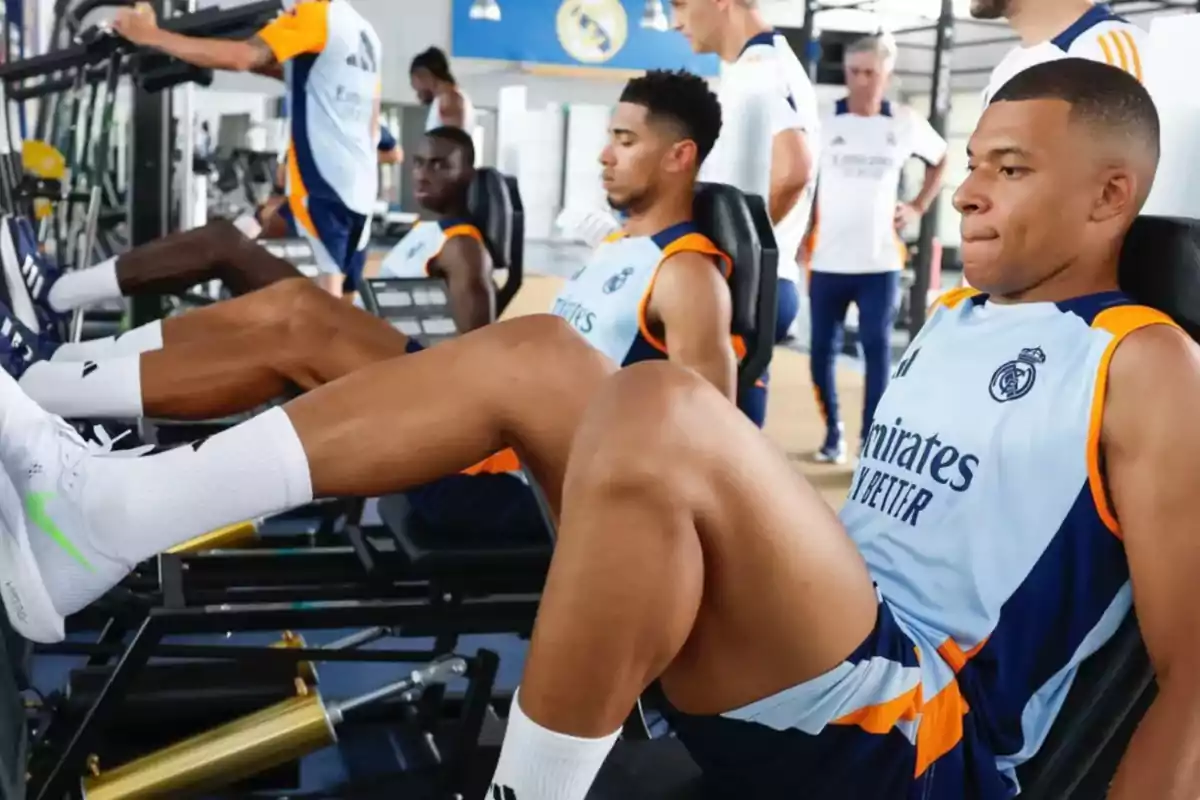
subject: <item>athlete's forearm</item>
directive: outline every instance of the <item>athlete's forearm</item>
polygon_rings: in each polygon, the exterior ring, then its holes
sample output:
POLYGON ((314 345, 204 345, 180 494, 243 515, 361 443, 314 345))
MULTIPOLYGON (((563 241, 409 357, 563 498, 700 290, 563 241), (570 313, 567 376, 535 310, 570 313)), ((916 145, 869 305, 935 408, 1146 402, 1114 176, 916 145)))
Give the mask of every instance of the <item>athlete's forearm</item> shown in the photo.
POLYGON ((932 205, 941 190, 946 163, 946 159, 944 158, 938 164, 927 167, 922 188, 916 198, 912 201, 912 205, 923 214, 927 212, 932 205))
POLYGON ((736 402, 737 388, 737 368, 736 359, 731 348, 727 352, 719 351, 672 357, 672 361, 697 373, 732 401, 736 402))
MULTIPOLYGON (((462 333, 482 328, 495 320, 495 299, 493 289, 485 281, 456 280, 452 278, 447 281, 451 300, 451 306, 456 325, 462 333)), ((490 277, 484 279, 490 282, 490 277)))
POLYGON ((1122 761, 1109 793, 1110 800, 1140 800, 1153 797, 1157 800, 1195 800, 1200 794, 1200 693, 1196 687, 1194 671, 1178 671, 1176 677, 1162 682, 1158 696, 1138 728, 1122 761))
POLYGON ((805 184, 790 180, 781 180, 777 182, 773 180, 771 185, 769 201, 769 213, 772 223, 778 225, 787 214, 799 201, 803 193, 805 184))
POLYGON ((198 67, 233 71, 246 71, 259 69, 265 65, 260 64, 258 53, 254 46, 245 41, 191 37, 158 29, 146 45, 164 53, 198 67))
POLYGON ((284 80, 284 69, 282 64, 276 63, 270 64, 253 68, 251 71, 261 76, 279 80, 284 80))
POLYGON ((768 205, 772 224, 778 224, 799 201, 811 179, 813 162, 805 134, 793 130, 779 133, 773 139, 768 205))

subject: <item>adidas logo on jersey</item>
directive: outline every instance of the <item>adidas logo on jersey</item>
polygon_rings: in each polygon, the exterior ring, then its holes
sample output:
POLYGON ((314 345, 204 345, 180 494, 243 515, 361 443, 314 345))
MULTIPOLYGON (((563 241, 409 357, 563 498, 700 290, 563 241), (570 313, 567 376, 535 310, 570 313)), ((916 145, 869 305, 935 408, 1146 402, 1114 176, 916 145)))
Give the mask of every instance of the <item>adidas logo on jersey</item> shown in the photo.
POLYGON ((846 142, 845 138, 839 135, 834 138, 831 143, 831 146, 845 146, 846 142))
POLYGON ((378 72, 377 58, 374 47, 365 32, 361 32, 357 51, 349 55, 346 60, 347 65, 372 73, 378 72))
POLYGON ((32 254, 27 254, 24 260, 21 264, 20 270, 26 286, 35 299, 39 296, 44 286, 45 280, 32 254))
POLYGON ((493 784, 490 788, 488 796, 488 800, 519 800, 518 796, 512 788, 507 786, 501 786, 493 784))

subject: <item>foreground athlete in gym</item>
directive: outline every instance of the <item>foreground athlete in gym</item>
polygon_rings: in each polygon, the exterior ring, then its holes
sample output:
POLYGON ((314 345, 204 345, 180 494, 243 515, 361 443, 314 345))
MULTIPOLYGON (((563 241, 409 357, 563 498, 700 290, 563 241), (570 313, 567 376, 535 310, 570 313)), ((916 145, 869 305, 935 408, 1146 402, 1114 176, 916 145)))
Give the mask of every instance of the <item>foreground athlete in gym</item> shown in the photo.
MULTIPOLYGON (((730 335, 731 316, 726 257, 690 223, 696 171, 720 130, 720 107, 702 79, 683 73, 653 72, 628 84, 613 119, 611 141, 602 154, 605 186, 612 203, 629 211, 625 234, 601 245, 586 265, 568 280, 552 309, 617 364, 669 357, 700 372, 732 399, 736 392, 736 351, 730 335)), ((309 390, 363 366, 418 348, 390 325, 359 310, 331 304, 302 281, 287 281, 263 291, 164 321, 166 348, 115 358, 87 356, 92 363, 39 362, 28 367, 24 349, 9 347, 8 367, 28 394, 48 410, 66 417, 120 417, 211 418, 253 409, 296 386, 309 390)), ((477 230, 459 225, 420 226, 396 248, 384 267, 388 273, 410 276, 438 271, 449 278, 455 302, 474 315, 468 326, 491 318, 494 302, 467 302, 454 290, 456 277, 468 283, 488 282, 481 257, 468 259, 470 248, 482 249, 477 230)), ((418 155, 418 188, 430 194, 426 201, 453 216, 461 207, 470 162, 438 148, 418 155), (443 173, 460 176, 444 186, 443 173)))
POLYGON ((1198 607, 1187 599, 1200 561, 1193 524, 1200 445, 1193 404, 1200 393, 1200 352, 1163 314, 1132 304, 1116 287, 1121 242, 1150 190, 1158 154, 1158 119, 1149 95, 1127 74, 1094 62, 1073 60, 1027 69, 997 94, 970 142, 972 174, 957 191, 969 277, 991 295, 961 291, 937 307, 886 393, 840 522, 765 438, 693 371, 674 365, 642 365, 622 371, 557 319, 537 316, 499 323, 419 354, 375 365, 193 446, 135 459, 91 454, 10 380, 0 375, 0 457, 8 478, 0 502, 0 587, 10 620, 25 636, 42 641, 63 637, 63 617, 91 603, 145 557, 205 531, 328 496, 384 494, 452 472, 507 444, 519 449, 562 521, 520 693, 513 706, 494 783, 522 800, 577 800, 584 796, 639 693, 657 677, 679 713, 675 727, 722 796, 1007 798, 1014 794, 1013 769, 1037 752, 1079 664, 1108 640, 1134 601, 1160 687, 1111 788, 1115 800, 1193 800, 1200 792, 1198 607))

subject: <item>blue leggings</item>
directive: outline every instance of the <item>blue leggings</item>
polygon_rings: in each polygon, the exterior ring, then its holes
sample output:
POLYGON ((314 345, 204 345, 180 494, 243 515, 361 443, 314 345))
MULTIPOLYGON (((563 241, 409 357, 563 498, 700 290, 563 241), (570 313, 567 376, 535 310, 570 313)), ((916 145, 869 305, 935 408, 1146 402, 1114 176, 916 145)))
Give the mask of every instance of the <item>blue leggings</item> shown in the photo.
POLYGON ((858 337, 864 354, 866 381, 863 415, 863 431, 868 430, 876 407, 887 385, 890 367, 890 336, 898 308, 900 272, 857 274, 812 272, 809 289, 811 315, 811 369, 813 382, 827 427, 831 428, 841 421, 835 382, 835 356, 841 351, 845 317, 851 302, 858 306, 859 318, 858 337))

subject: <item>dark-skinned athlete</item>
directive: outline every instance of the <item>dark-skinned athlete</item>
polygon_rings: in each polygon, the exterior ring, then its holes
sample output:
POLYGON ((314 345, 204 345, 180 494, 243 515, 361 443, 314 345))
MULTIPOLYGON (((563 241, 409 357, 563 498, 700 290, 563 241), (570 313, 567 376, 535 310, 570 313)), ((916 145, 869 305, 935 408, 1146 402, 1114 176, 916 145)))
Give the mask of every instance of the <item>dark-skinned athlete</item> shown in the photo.
MULTIPOLYGON (((207 418, 249 410, 292 385, 308 390, 369 363, 405 353, 410 342, 390 325, 347 303, 335 301, 292 267, 226 223, 212 223, 204 229, 166 237, 94 268, 57 275, 42 262, 30 261, 38 315, 50 318, 71 305, 58 305, 64 297, 95 302, 136 292, 161 293, 184 290, 198 281, 220 278, 241 296, 136 328, 117 337, 58 345, 43 343, 0 306, 0 350, 8 370, 45 406, 66 417, 133 418, 148 415, 171 418, 207 418), (242 294, 241 290, 269 278, 269 287, 242 294)), ((494 320, 495 294, 490 261, 479 229, 467 218, 467 194, 474 175, 473 141, 458 129, 443 128, 427 133, 413 160, 419 202, 435 217, 407 234, 384 261, 389 274, 439 277, 446 280, 458 330, 471 331, 494 320)))

